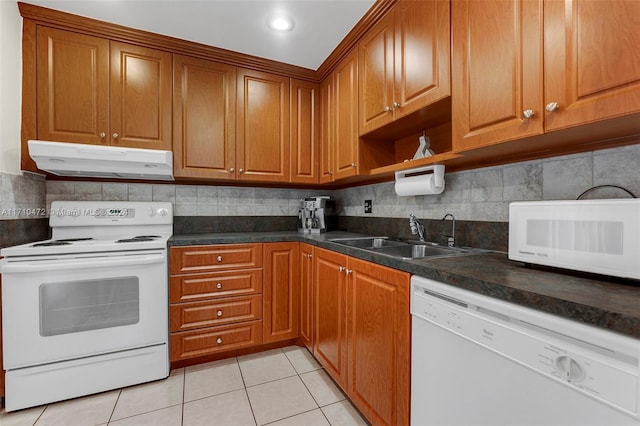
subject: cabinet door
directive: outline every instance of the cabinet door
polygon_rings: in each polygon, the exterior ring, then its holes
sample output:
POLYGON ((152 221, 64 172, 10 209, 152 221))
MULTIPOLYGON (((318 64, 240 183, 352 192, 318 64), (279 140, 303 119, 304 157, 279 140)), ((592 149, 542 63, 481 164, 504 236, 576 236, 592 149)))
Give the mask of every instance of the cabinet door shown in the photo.
POLYGON ((348 281, 348 337, 349 378, 348 393, 354 403, 373 424, 398 425, 409 425, 410 347, 409 274, 396 270, 352 258, 349 258, 350 277, 348 281))
POLYGON ((556 130, 640 111, 640 30, 638 20, 640 13, 640 2, 633 0, 602 1, 584 0, 560 1, 544 1, 544 62, 545 104, 557 102, 558 111, 545 112, 545 131, 556 130))
POLYGON ((511 0, 507 1, 491 0, 484 1, 461 0, 452 2, 452 113, 454 118, 452 125, 452 145, 454 151, 461 151, 543 133, 542 75, 542 0, 532 1, 511 0), (528 119, 524 118, 525 110, 531 110, 535 115, 528 119))
POLYGON ((357 52, 355 48, 339 65, 335 71, 335 94, 334 117, 335 132, 333 144, 334 168, 334 179, 336 180, 357 175, 358 147, 358 61, 357 52))
POLYGON ((178 177, 212 178, 219 179, 235 179, 236 68, 229 65, 174 54, 173 141, 174 163, 174 175, 178 177))
POLYGON ((451 95, 450 74, 450 0, 402 0, 395 6, 395 46, 394 53, 395 65, 394 69, 395 81, 394 101, 398 105, 394 109, 395 119, 406 115, 451 95))
POLYGON ((299 278, 299 242, 284 242, 282 243, 263 243, 264 252, 263 313, 263 343, 267 343, 298 338, 300 285, 299 278))
POLYGON ((300 269, 300 299, 299 334, 300 338, 303 343, 309 350, 313 350, 313 259, 313 246, 301 243, 300 246, 300 255, 299 259, 300 269))
POLYGON ((320 100, 321 104, 320 119, 320 160, 319 183, 333 182, 333 169, 334 165, 333 156, 335 133, 334 132, 335 106, 334 79, 332 74, 323 81, 320 86, 320 100))
POLYGON ((319 88, 317 84, 291 79, 291 116, 290 120, 291 156, 291 174, 290 181, 296 183, 307 183, 318 184, 319 163, 318 158, 320 132, 319 131, 319 107, 320 103, 319 88))
POLYGON ((364 134, 392 121, 394 117, 393 113, 394 103, 394 16, 392 11, 365 35, 358 45, 358 55, 359 73, 358 77, 359 91, 359 134, 364 134))
POLYGON ((37 108, 37 138, 44 140, 92 144, 109 144, 109 122, 109 40, 45 27, 37 26, 37 72, 36 76, 37 108))
POLYGON ((129 147, 172 150, 172 53, 112 41, 110 45, 111 55, 110 97, 111 115, 111 144, 129 147))
POLYGON ((284 77, 269 74, 245 69, 238 69, 237 98, 237 157, 238 177, 243 180, 289 182, 290 151, 289 130, 289 79, 284 77))
POLYGON ((315 278, 314 293, 314 354, 316 358, 325 368, 328 374, 345 390, 347 389, 347 359, 346 290, 345 270, 347 260, 346 256, 333 252, 316 248, 314 253, 313 264, 313 273, 315 278))

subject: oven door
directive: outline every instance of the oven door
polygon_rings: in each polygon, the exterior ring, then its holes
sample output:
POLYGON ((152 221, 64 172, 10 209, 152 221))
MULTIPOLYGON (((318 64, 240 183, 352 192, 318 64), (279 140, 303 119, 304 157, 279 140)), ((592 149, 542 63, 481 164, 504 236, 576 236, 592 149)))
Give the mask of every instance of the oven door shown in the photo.
POLYGON ((160 344, 168 344, 168 284, 166 250, 93 255, 63 256, 56 259, 29 259, 21 261, 1 260, 2 283, 3 355, 6 370, 160 344))

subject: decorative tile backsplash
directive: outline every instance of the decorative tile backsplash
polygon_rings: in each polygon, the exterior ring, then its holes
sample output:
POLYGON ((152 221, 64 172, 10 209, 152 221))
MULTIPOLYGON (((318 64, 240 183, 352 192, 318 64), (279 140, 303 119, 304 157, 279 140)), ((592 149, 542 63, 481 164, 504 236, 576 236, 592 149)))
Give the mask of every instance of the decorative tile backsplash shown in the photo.
POLYGON ((23 175, 16 175, 4 173, 0 173, 0 220, 17 219, 40 219, 48 217, 48 211, 46 208, 45 199, 46 183, 43 176, 34 174, 26 173, 23 175))
MULTIPOLYGON (((411 213, 422 219, 440 219, 447 213, 453 213, 457 220, 508 222, 508 206, 511 201, 531 200, 573 199, 589 188, 597 185, 610 184, 623 186, 640 196, 640 139, 638 144, 624 147, 447 174, 445 192, 439 195, 399 197, 395 194, 393 182, 368 185, 332 191, 199 185, 66 181, 45 181, 41 176, 29 174, 22 176, 0 173, 0 219, 29 219, 45 217, 51 202, 57 200, 93 200, 168 201, 174 203, 175 215, 184 217, 195 216, 297 216, 300 199, 306 196, 331 195, 337 200, 338 213, 342 216, 406 218, 411 213), (367 198, 373 200, 373 213, 364 214, 364 202, 367 198)), ((619 190, 609 188, 593 191, 584 198, 624 197, 628 195, 619 190)))
MULTIPOLYGON (((411 212, 420 218, 440 219, 447 213, 452 213, 459 220, 508 222, 508 204, 514 201, 574 199, 589 188, 605 184, 623 186, 640 197, 640 173, 637 168, 640 163, 640 141, 635 145, 611 149, 460 172, 445 175, 445 191, 438 195, 399 197, 395 194, 393 182, 344 189, 333 192, 340 206, 340 214, 346 216, 385 217, 407 217, 411 212), (373 214, 364 214, 364 202, 367 198, 373 200, 373 214)), ((614 198, 629 197, 622 190, 611 188, 601 188, 586 194, 583 198, 614 198)))

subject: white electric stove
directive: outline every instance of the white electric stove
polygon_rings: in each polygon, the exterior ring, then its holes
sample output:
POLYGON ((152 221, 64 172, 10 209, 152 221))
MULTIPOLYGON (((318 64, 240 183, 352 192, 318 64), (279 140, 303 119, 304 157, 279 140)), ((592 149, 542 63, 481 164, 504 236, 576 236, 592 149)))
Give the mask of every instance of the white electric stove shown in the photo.
POLYGON ((168 377, 169 372, 168 341, 168 292, 167 241, 172 233, 173 216, 171 202, 74 202, 52 202, 50 213, 51 240, 1 249, 3 337, 4 367, 6 371, 5 410, 10 411, 168 377))

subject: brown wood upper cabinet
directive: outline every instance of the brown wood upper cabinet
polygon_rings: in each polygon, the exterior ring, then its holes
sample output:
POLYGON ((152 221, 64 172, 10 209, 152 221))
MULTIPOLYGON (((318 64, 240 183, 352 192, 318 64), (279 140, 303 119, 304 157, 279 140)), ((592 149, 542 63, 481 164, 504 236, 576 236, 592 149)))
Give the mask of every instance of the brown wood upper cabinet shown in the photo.
POLYGON ((291 88, 291 107, 290 130, 291 154, 291 167, 290 182, 315 184, 319 183, 319 164, 320 130, 319 124, 320 100, 319 85, 291 78, 290 84, 291 88))
POLYGON ((181 177, 223 179, 235 179, 236 115, 236 67, 210 61, 174 54, 173 142, 174 160, 174 176, 181 177))
POLYGON ((171 134, 172 88, 171 74, 172 66, 172 55, 166 52, 81 34, 41 26, 37 26, 36 61, 36 86, 37 136, 40 140, 171 150, 172 146, 171 134))
POLYGON ((290 85, 289 78, 251 70, 239 68, 237 75, 237 153, 236 162, 238 180, 288 182, 290 174, 290 143, 289 134, 290 104, 290 85))
POLYGON ((359 134, 363 135, 442 99, 450 96, 450 2, 446 0, 400 0, 384 19, 370 30, 359 43, 359 134))
POLYGON ((522 1, 483 1, 461 0, 452 3, 452 81, 453 151, 463 151, 580 125, 640 112, 640 38, 633 17, 640 16, 640 1, 601 2, 584 0, 562 1, 554 0, 522 1))
POLYGON ((322 149, 321 156, 320 183, 329 182, 357 175, 359 154, 358 145, 359 144, 357 119, 358 115, 358 60, 357 49, 354 49, 340 62, 332 74, 326 78, 321 85, 321 139, 322 149))

